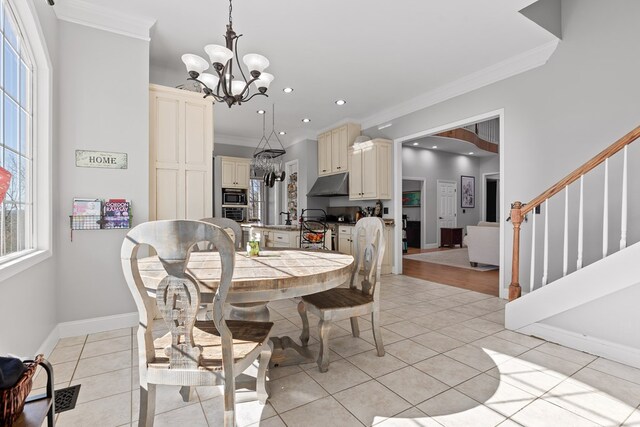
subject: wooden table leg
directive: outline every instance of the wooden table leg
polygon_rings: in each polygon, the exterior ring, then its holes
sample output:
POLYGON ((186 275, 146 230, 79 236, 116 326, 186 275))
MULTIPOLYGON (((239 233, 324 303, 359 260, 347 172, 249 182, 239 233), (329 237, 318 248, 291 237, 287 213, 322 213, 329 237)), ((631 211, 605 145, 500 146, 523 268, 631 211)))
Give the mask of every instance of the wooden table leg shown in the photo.
MULTIPOLYGON (((270 362, 270 367, 285 366, 304 363, 311 363, 315 361, 315 357, 311 353, 307 347, 303 347, 295 342, 290 336, 283 336, 281 337, 271 337, 274 349, 270 362)), ((256 303, 231 303, 229 318, 231 320, 257 321, 268 322, 270 317, 269 310, 267 306, 268 302, 260 302, 256 303)))

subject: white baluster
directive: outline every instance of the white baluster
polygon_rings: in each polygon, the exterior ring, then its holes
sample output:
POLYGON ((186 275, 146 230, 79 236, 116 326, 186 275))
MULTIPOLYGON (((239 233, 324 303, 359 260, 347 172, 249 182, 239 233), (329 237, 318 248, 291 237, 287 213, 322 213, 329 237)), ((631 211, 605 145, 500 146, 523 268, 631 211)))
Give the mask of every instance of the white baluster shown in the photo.
POLYGON ((622 194, 621 221, 621 231, 620 250, 626 248, 627 244, 627 186, 627 146, 624 147, 623 173, 622 194))
POLYGON ((568 269, 568 230, 569 224, 568 226, 569 210, 569 189, 568 184, 565 188, 565 208, 564 225, 563 260, 563 276, 566 276, 568 269))
POLYGON ((536 207, 531 211, 532 215, 532 235, 531 256, 530 279, 530 292, 534 290, 535 282, 535 266, 536 234, 536 207))
POLYGON ((550 221, 549 212, 549 199, 545 199, 545 217, 544 240, 544 246, 543 265, 543 269, 542 286, 546 285, 548 280, 548 258, 549 236, 549 219, 550 221))
POLYGON ((579 212, 578 235, 578 245, 577 268, 579 271, 583 266, 583 240, 584 218, 584 212, 583 214, 584 206, 584 175, 581 175, 580 180, 580 191, 579 212))
POLYGON ((603 219, 603 246, 602 250, 603 258, 607 257, 608 251, 608 161, 608 157, 605 161, 605 167, 604 190, 604 196, 603 219))

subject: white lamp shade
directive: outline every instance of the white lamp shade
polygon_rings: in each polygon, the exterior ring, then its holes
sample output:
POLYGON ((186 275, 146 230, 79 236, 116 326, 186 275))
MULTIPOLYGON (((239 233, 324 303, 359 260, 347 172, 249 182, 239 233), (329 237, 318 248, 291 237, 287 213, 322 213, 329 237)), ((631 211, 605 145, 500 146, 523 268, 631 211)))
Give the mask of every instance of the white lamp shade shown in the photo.
POLYGON ((231 91, 232 95, 240 95, 243 91, 246 85, 244 81, 240 80, 233 80, 231 84, 231 91))
POLYGON ((259 89, 264 88, 268 89, 270 84, 274 79, 274 75, 267 73, 261 73, 259 77, 256 81, 254 81, 255 86, 259 89))
POLYGON ((204 47, 204 49, 209 57, 212 64, 219 63, 225 65, 233 56, 233 52, 229 49, 223 46, 211 44, 204 47))
POLYGON ((210 90, 215 90, 218 84, 219 78, 218 76, 208 73, 201 73, 198 79, 207 86, 210 90))
POLYGON ((184 54, 181 59, 186 66, 188 72, 194 71, 200 74, 204 71, 210 67, 206 60, 201 57, 197 55, 191 54, 184 54))
POLYGON ((250 71, 257 71, 261 73, 269 66, 269 60, 265 57, 261 55, 252 53, 244 56, 243 61, 250 71))

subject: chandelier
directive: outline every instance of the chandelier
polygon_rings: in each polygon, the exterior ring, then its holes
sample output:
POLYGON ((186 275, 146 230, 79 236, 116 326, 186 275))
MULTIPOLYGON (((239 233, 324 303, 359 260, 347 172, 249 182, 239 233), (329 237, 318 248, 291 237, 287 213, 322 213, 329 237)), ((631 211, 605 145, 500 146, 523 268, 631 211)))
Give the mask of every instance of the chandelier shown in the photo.
POLYGON ((183 54, 182 60, 186 66, 189 76, 188 80, 193 80, 200 84, 206 97, 211 95, 217 102, 225 102, 230 108, 235 104, 240 105, 258 95, 268 96, 266 93, 275 76, 263 71, 270 65, 268 59, 262 55, 250 53, 243 56, 243 61, 248 69, 251 78, 247 79, 240 63, 238 55, 238 40, 243 34, 237 35, 232 26, 232 0, 229 0, 229 20, 225 37, 226 41, 226 46, 212 44, 205 46, 204 50, 209 57, 209 62, 197 55, 191 54, 183 54), (234 75, 234 58, 237 65, 236 74, 239 70, 242 79, 234 75), (251 95, 250 87, 253 82, 258 91, 251 95), (211 64, 215 74, 205 72, 211 64))

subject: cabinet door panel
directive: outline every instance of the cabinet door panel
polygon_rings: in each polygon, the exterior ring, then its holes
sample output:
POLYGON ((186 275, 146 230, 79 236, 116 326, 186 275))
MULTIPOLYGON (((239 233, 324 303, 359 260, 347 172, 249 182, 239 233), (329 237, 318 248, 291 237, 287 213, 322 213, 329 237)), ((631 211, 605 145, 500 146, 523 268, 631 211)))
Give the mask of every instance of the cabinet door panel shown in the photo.
POLYGON ((206 207, 205 203, 208 199, 206 193, 205 194, 207 188, 206 181, 207 175, 205 171, 192 170, 192 171, 185 171, 185 219, 196 220, 206 217, 206 207))
POLYGON ((206 116, 208 111, 207 106, 186 102, 185 107, 185 163, 189 166, 195 166, 206 167, 208 158, 213 154, 207 152, 207 141, 206 116))
POLYGON ((178 170, 174 169, 156 169, 156 179, 157 187, 159 190, 156 195, 156 204, 155 208, 156 214, 156 220, 183 219, 182 212, 180 212, 178 200, 179 199, 178 184, 178 170))
POLYGON ((222 160, 221 165, 221 184, 223 188, 233 188, 237 185, 235 183, 236 181, 236 163, 232 161, 222 160))
POLYGON ((236 186, 240 188, 248 188, 249 186, 250 164, 243 162, 237 162, 236 167, 235 178, 236 186))
POLYGON ((330 173, 331 169, 331 138, 330 133, 319 136, 318 143, 318 174, 321 176, 330 173))
POLYGON ((350 160, 349 187, 349 199, 362 199, 362 166, 363 168, 362 159, 362 150, 352 150, 349 155, 350 160))
POLYGON ((362 172, 361 187, 361 198, 377 198, 377 184, 379 171, 377 169, 377 146, 369 146, 362 149, 362 157, 361 164, 362 172))
POLYGON ((179 161, 179 142, 180 138, 179 131, 180 103, 178 100, 160 97, 155 98, 156 105, 154 121, 151 125, 155 127, 152 132, 152 137, 156 140, 151 142, 155 144, 155 159, 157 163, 164 163, 177 164, 179 161))
POLYGON ((332 168, 333 172, 348 172, 348 126, 345 125, 332 132, 332 168))

